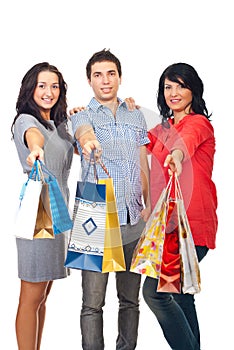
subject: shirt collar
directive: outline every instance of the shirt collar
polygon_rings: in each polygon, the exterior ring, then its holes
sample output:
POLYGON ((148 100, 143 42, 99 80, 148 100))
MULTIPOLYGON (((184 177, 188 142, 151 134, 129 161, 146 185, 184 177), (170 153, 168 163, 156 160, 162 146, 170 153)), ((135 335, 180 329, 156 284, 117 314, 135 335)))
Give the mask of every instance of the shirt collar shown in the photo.
MULTIPOLYGON (((98 112, 99 109, 105 106, 101 104, 101 103, 97 101, 95 97, 93 97, 90 101, 88 105, 89 108, 94 112, 98 112)), ((126 102, 124 101, 118 97, 117 98, 119 102, 119 106, 123 106, 123 107, 127 108, 126 102)))

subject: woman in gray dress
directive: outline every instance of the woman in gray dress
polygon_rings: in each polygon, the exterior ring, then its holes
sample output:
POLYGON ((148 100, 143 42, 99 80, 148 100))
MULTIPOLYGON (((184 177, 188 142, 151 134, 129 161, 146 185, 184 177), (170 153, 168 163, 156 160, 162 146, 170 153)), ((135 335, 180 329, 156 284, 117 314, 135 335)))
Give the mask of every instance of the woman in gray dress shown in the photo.
MULTIPOLYGON (((73 141, 68 132, 67 106, 66 95, 67 87, 62 75, 57 68, 45 62, 35 65, 27 72, 22 81, 16 106, 17 114, 12 125, 13 138, 24 173, 29 173, 35 160, 39 159, 43 161, 48 169, 56 176, 65 200, 68 204, 69 194, 67 182, 74 152, 73 141)), ((66 232, 55 236, 55 239, 39 239, 29 240, 16 238, 18 257, 18 275, 21 280, 20 296, 16 319, 16 333, 19 350, 24 350, 28 349, 33 350, 40 349, 42 333, 45 318, 46 300, 51 289, 53 280, 67 277, 68 272, 64 266, 67 244, 66 232)))

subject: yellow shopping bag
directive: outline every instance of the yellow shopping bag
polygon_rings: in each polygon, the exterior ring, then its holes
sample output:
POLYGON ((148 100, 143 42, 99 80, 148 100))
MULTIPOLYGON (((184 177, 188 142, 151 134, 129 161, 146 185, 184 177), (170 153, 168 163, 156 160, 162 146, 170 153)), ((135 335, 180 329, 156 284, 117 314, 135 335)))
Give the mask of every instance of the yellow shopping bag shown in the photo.
POLYGON ((114 192, 113 179, 109 177, 107 178, 98 180, 99 184, 106 184, 106 223, 104 245, 104 250, 102 266, 102 272, 122 271, 126 270, 123 248, 119 220, 117 210, 116 201, 114 192))

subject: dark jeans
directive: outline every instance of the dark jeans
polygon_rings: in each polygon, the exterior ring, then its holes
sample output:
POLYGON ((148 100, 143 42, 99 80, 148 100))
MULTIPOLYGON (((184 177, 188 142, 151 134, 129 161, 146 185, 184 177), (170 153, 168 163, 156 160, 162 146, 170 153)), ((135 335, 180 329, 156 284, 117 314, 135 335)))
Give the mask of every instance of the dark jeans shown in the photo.
MULTIPOLYGON (((103 307, 105 303, 106 288, 109 274, 90 271, 82 271, 82 284, 83 294, 81 315, 80 319, 81 323, 82 343, 83 350, 104 350, 103 323, 103 307)), ((116 342, 116 349, 121 350, 132 350, 136 348, 138 332, 139 314, 139 294, 141 279, 141 275, 127 271, 116 272, 116 284, 117 294, 119 301, 118 324, 118 336, 116 342)), ((125 258, 127 270, 129 270, 134 249, 140 235, 144 227, 145 223, 141 220, 137 225, 131 226, 130 224, 121 227, 125 258)))
MULTIPOLYGON (((175 294, 156 292, 158 281, 159 280, 148 277, 145 280, 143 287, 143 295, 144 299, 151 310, 155 314, 164 334, 164 336, 171 347, 171 349, 178 350, 200 350, 200 334, 195 305, 194 295, 188 294, 175 294)), ((201 261, 208 252, 208 247, 196 246, 198 260, 201 261)))

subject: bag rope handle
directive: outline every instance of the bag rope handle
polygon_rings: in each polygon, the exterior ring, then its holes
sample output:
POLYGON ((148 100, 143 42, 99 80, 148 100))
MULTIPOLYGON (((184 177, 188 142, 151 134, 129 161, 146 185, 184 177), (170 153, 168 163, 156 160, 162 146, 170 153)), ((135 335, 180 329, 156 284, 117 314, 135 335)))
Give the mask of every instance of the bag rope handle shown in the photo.
POLYGON ((37 181, 39 182, 40 180, 43 184, 44 180, 44 177, 42 171, 41 173, 41 168, 39 162, 38 164, 38 160, 35 160, 35 161, 29 174, 28 177, 27 181, 24 183, 21 189, 20 195, 19 196, 19 200, 22 201, 23 197, 24 197, 27 186, 29 182, 29 180, 37 181))
POLYGON ((87 177, 90 170, 91 164, 94 168, 94 177, 96 181, 98 181, 97 168, 97 164, 99 164, 109 178, 111 178, 111 177, 106 167, 102 161, 100 160, 102 159, 96 160, 95 157, 95 151, 92 151, 90 155, 89 165, 85 176, 84 178, 84 182, 87 177))
POLYGON ((98 162, 108 177, 111 178, 111 177, 106 167, 102 161, 101 162, 101 158, 98 162))
POLYGON ((36 159, 29 174, 28 179, 32 179, 34 178, 33 176, 35 173, 35 179, 39 181, 41 180, 40 175, 38 164, 38 162, 36 159))

